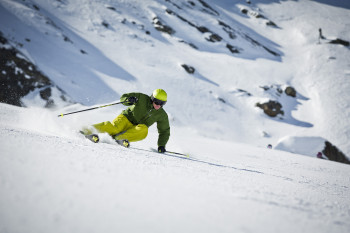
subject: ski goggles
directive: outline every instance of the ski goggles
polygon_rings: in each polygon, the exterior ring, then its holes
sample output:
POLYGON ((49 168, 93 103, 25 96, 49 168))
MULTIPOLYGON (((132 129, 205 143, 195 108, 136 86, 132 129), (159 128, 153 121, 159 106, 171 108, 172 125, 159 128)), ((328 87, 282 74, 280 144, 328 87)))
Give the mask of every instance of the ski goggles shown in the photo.
POLYGON ((153 103, 157 104, 155 105, 164 106, 165 105, 167 101, 163 101, 155 98, 153 98, 153 103))

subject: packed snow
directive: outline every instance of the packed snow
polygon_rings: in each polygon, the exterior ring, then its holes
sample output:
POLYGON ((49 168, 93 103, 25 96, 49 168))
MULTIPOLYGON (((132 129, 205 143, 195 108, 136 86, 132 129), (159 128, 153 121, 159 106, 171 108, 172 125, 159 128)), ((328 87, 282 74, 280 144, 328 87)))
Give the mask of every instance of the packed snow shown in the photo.
MULTIPOLYGON (((102 135, 102 142, 95 145, 73 131, 68 134, 69 128, 64 129, 51 111, 40 109, 26 109, 0 104, 0 133, 5 136, 1 142, 0 171, 1 192, 0 197, 0 232, 7 232, 120 232, 348 232, 350 228, 349 219, 350 182, 348 165, 270 149, 255 147, 237 143, 200 137, 191 132, 179 129, 174 132, 167 148, 190 155, 190 160, 147 151, 156 139, 156 132, 152 133, 144 142, 134 143, 130 149, 123 148, 102 135)), ((104 113, 113 115, 114 111, 108 111, 104 113)))
POLYGON ((44 109, 37 92, 33 92, 22 100, 27 109, 0 103, 0 131, 3 136, 0 145, 0 232, 254 232, 350 232, 350 182, 348 165, 316 158, 316 154, 323 149, 326 139, 350 156, 350 47, 326 43, 335 38, 350 39, 350 7, 348 1, 306 1, 243 1, 221 0, 217 1, 109 0, 96 1, 0 0, 0 31, 31 61, 36 65, 77 103, 64 103, 57 98, 55 109, 44 109), (108 135, 100 134, 101 143, 93 144, 78 133, 81 127, 113 119, 126 107, 117 105, 57 118, 61 114, 116 102, 123 93, 136 91, 150 94, 155 88, 164 88, 168 94, 168 102, 164 107, 170 117, 171 135, 167 150, 189 154, 189 158, 155 153, 157 137, 156 126, 151 126, 147 139, 132 144, 130 149, 119 147, 108 135), (277 99, 283 106, 284 116, 268 117, 255 104, 277 99), (157 20, 172 27, 175 32, 171 35, 156 30, 153 23, 157 20), (295 98, 278 91, 292 85, 298 92, 295 98), (184 70, 183 63, 196 69, 192 75, 184 70), (234 46, 240 53, 231 53, 226 44, 234 46), (206 26, 207 32, 203 33, 193 26, 206 26), (319 28, 327 39, 319 40, 319 28), (274 27, 266 26, 269 21, 276 23, 274 27), (216 37, 210 33, 219 33, 221 40, 216 37), (273 149, 266 148, 269 143, 273 149))

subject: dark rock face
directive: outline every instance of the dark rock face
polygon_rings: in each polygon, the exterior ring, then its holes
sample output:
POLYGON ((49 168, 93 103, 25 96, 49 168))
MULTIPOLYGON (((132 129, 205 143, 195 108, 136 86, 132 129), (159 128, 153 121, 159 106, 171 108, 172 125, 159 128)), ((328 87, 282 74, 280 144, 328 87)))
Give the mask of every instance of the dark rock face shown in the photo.
POLYGON ((180 65, 185 69, 187 73, 192 74, 195 72, 195 68, 191 66, 184 64, 180 65))
MULTIPOLYGON (((54 106, 54 100, 51 98, 52 94, 52 87, 56 87, 62 92, 59 88, 52 83, 49 78, 37 69, 37 67, 15 48, 10 45, 5 37, 3 37, 0 31, 0 102, 18 106, 24 106, 21 99, 33 91, 38 89, 41 98, 46 102, 45 107, 50 107, 54 106)), ((61 97, 64 101, 66 100, 62 93, 61 97)))
POLYGON ((175 30, 169 26, 164 23, 159 17, 154 17, 153 20, 153 22, 155 29, 161 32, 167 33, 167 34, 171 35, 175 33, 175 30))
MULTIPOLYGON (((273 100, 268 100, 270 101, 262 104, 260 103, 255 104, 258 108, 259 107, 264 110, 264 113, 271 117, 275 117, 279 114, 284 115, 284 111, 282 110, 283 106, 282 104, 277 101, 273 100)), ((283 93, 283 88, 279 85, 272 85, 270 86, 261 86, 261 88, 265 90, 264 91, 269 93, 274 96, 278 99, 278 98, 282 97, 283 93)), ((297 96, 297 92, 294 87, 289 86, 285 88, 284 92, 285 94, 294 98, 297 96)))
POLYGON ((336 38, 338 39, 332 40, 328 43, 333 44, 338 44, 348 47, 350 44, 350 42, 342 39, 336 38))
MULTIPOLYGON (((235 40, 238 36, 242 37, 248 42, 255 47, 260 47, 267 51, 270 54, 279 58, 282 55, 270 49, 248 35, 239 31, 240 30, 235 29, 228 24, 221 20, 218 20, 218 24, 223 31, 217 28, 201 25, 201 22, 196 22, 187 18, 182 13, 184 9, 182 7, 187 7, 191 9, 195 6, 201 5, 200 10, 205 13, 210 15, 216 17, 220 15, 217 11, 206 2, 201 0, 197 4, 192 1, 188 1, 180 6, 177 1, 169 0, 165 0, 178 10, 175 11, 174 9, 166 8, 165 10, 168 15, 174 16, 205 35, 204 39, 209 42, 214 44, 219 42, 225 45, 226 49, 235 55, 239 54, 244 52, 243 48, 238 47, 233 40, 235 40), (227 33, 230 39, 228 41, 222 33, 227 33)), ((156 30, 171 35, 175 34, 177 32, 163 20, 157 16, 153 18, 152 23, 156 30)), ((179 41, 188 44, 193 48, 198 49, 197 46, 190 42, 186 42, 183 40, 179 41)), ((256 14, 255 17, 260 18, 266 19, 266 17, 260 14, 256 14)), ((277 27, 272 21, 268 21, 267 25, 277 27)))
POLYGON ((263 109, 264 113, 271 117, 275 117, 279 114, 284 115, 284 111, 282 110, 282 106, 279 102, 270 100, 271 101, 262 104, 258 103, 255 105, 258 107, 262 109, 263 109))
POLYGON ((288 86, 285 90, 286 95, 293 97, 296 97, 296 92, 295 88, 294 88, 290 86, 288 86))
POLYGON ((341 162, 341 163, 350 164, 350 163, 349 159, 345 156, 345 154, 340 151, 337 147, 333 145, 328 141, 325 142, 325 147, 323 151, 322 151, 325 156, 327 156, 328 159, 332 161, 341 162))

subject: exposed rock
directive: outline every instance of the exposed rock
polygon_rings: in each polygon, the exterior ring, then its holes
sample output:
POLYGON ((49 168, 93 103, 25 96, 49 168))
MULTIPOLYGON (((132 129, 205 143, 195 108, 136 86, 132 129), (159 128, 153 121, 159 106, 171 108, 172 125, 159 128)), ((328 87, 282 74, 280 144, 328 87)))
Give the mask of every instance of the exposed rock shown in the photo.
MULTIPOLYGON (((219 33, 213 31, 205 26, 199 25, 195 22, 190 21, 176 12, 168 8, 165 10, 167 14, 175 16, 192 27, 196 28, 199 32, 209 34, 204 38, 208 41, 213 43, 222 42, 226 42, 226 47, 231 53, 235 54, 240 53, 244 51, 243 49, 233 45, 222 37, 219 33)), ((223 31, 227 33, 231 40, 236 39, 239 33, 242 37, 255 46, 261 47, 274 56, 278 57, 281 55, 267 47, 261 44, 256 40, 255 40, 246 34, 243 34, 235 30, 230 26, 222 20, 218 20, 218 24, 222 27, 223 31)), ((165 32, 169 34, 176 33, 171 27, 167 26, 156 16, 153 20, 154 25, 157 30, 165 32)), ((200 2, 209 9, 213 10, 203 1, 200 2)), ((263 16, 259 14, 255 16, 262 18, 263 16)), ((194 48, 198 48, 191 46, 194 48)), ((170 2, 169 0, 166 1, 170 2)))
POLYGON ((252 96, 252 94, 247 91, 246 91, 242 89, 237 89, 237 91, 243 93, 247 96, 252 96))
POLYGON ((293 87, 289 86, 285 89, 286 96, 287 95, 292 97, 296 97, 296 91, 293 87))
POLYGON ((104 20, 101 24, 106 28, 108 29, 109 27, 109 23, 105 21, 104 20))
POLYGON ((202 0, 198 0, 203 6, 204 7, 208 9, 209 10, 203 10, 206 12, 213 15, 219 16, 219 13, 210 6, 209 4, 202 0))
POLYGON ((73 44, 73 42, 68 36, 62 35, 65 42, 68 42, 73 44))
POLYGON ((248 14, 248 10, 243 8, 242 10, 241 8, 241 12, 244 14, 248 14))
POLYGON ((229 44, 226 45, 226 46, 230 51, 232 53, 240 53, 239 49, 236 47, 229 44))
POLYGON ((192 43, 187 42, 183 40, 181 40, 178 42, 184 43, 195 49, 198 49, 198 47, 192 43))
POLYGON ((116 8, 112 6, 108 6, 105 8, 112 10, 112 11, 116 11, 116 8))
POLYGON ((341 163, 350 164, 350 160, 345 156, 345 154, 340 151, 337 147, 333 145, 328 141, 325 142, 325 147, 323 151, 322 151, 325 156, 327 156, 328 159, 332 161, 341 162, 341 163))
POLYGON ((218 34, 213 32, 206 27, 204 26, 199 26, 192 22, 191 22, 182 16, 169 9, 166 9, 166 12, 171 15, 175 15, 177 17, 181 20, 187 23, 191 26, 195 28, 202 33, 209 33, 210 35, 204 39, 208 40, 206 41, 214 42, 218 42, 224 39, 219 35, 218 34))
POLYGON ((241 13, 242 13, 246 15, 254 17, 258 19, 261 19, 266 21, 266 25, 269 26, 276 28, 279 28, 274 22, 270 20, 266 17, 260 13, 256 11, 247 9, 245 8, 241 8, 241 13))
POLYGON ((262 46, 263 48, 271 54, 277 57, 280 56, 282 56, 276 52, 273 51, 265 46, 262 46))
POLYGON ((343 45, 347 47, 350 45, 350 42, 348 41, 346 41, 338 38, 334 40, 332 40, 328 43, 333 44, 339 44, 343 45))
POLYGON ((264 113, 271 117, 275 117, 279 114, 284 115, 284 111, 282 110, 282 106, 279 102, 270 100, 269 102, 261 104, 259 103, 256 104, 256 106, 264 110, 264 113))
POLYGON ((205 39, 211 42, 218 42, 222 40, 222 37, 217 34, 214 33, 210 35, 209 38, 207 38, 205 39))
POLYGON ((222 21, 218 20, 220 21, 218 21, 219 25, 223 26, 223 30, 228 34, 231 39, 235 39, 237 38, 235 30, 234 30, 227 24, 222 21))
POLYGON ((196 27, 199 31, 203 33, 209 32, 211 31, 207 28, 203 26, 200 26, 196 27))
POLYGON ((265 16, 259 13, 255 13, 254 15, 256 18, 267 19, 265 16))
POLYGON ((182 10, 182 9, 179 5, 175 3, 170 0, 165 0, 165 1, 170 3, 177 8, 177 9, 182 10))
POLYGON ((195 68, 191 66, 185 65, 187 64, 183 64, 181 65, 189 74, 193 74, 195 72, 195 68))
POLYGON ((223 98, 219 97, 218 96, 218 100, 223 103, 227 103, 226 102, 223 98))
POLYGON ((279 27, 272 21, 270 20, 266 22, 266 25, 268 26, 275 27, 279 27))
POLYGON ((160 18, 156 17, 153 18, 153 23, 156 30, 166 33, 170 35, 174 34, 175 32, 175 30, 171 28, 171 27, 167 25, 163 22, 162 21, 160 18))
POLYGON ((38 11, 41 9, 36 5, 34 3, 33 8, 38 11))
POLYGON ((188 3, 189 3, 193 6, 197 5, 192 1, 188 1, 188 3))
POLYGON ((61 98, 65 101, 62 91, 50 81, 48 77, 38 70, 36 66, 31 62, 21 53, 15 48, 8 44, 7 39, 3 37, 0 31, 0 102, 1 102, 18 106, 24 106, 21 100, 24 97, 34 90, 39 90, 39 94, 42 100, 46 101, 45 107, 49 107, 54 106, 54 101, 51 97, 52 92, 51 88, 56 87, 62 92, 61 98))
POLYGON ((282 95, 283 91, 281 87, 281 85, 269 85, 271 86, 264 85, 266 86, 261 86, 259 87, 265 90, 263 91, 270 91, 268 92, 272 94, 280 97, 282 95))

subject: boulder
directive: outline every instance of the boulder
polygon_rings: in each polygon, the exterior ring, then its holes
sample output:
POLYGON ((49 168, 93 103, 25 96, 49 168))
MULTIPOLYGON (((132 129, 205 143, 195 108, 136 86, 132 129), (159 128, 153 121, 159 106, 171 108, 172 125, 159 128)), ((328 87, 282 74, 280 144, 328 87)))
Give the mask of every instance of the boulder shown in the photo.
POLYGON ((191 66, 184 64, 180 65, 185 69, 187 73, 192 74, 195 72, 195 68, 191 66))
POLYGON ((296 97, 296 92, 295 88, 294 88, 290 86, 288 86, 285 90, 286 95, 293 97, 296 97))
POLYGON ((275 117, 279 114, 284 115, 284 111, 282 110, 282 106, 279 102, 270 100, 271 101, 262 104, 258 103, 255 105, 258 107, 262 109, 263 109, 264 113, 271 117, 275 117))

